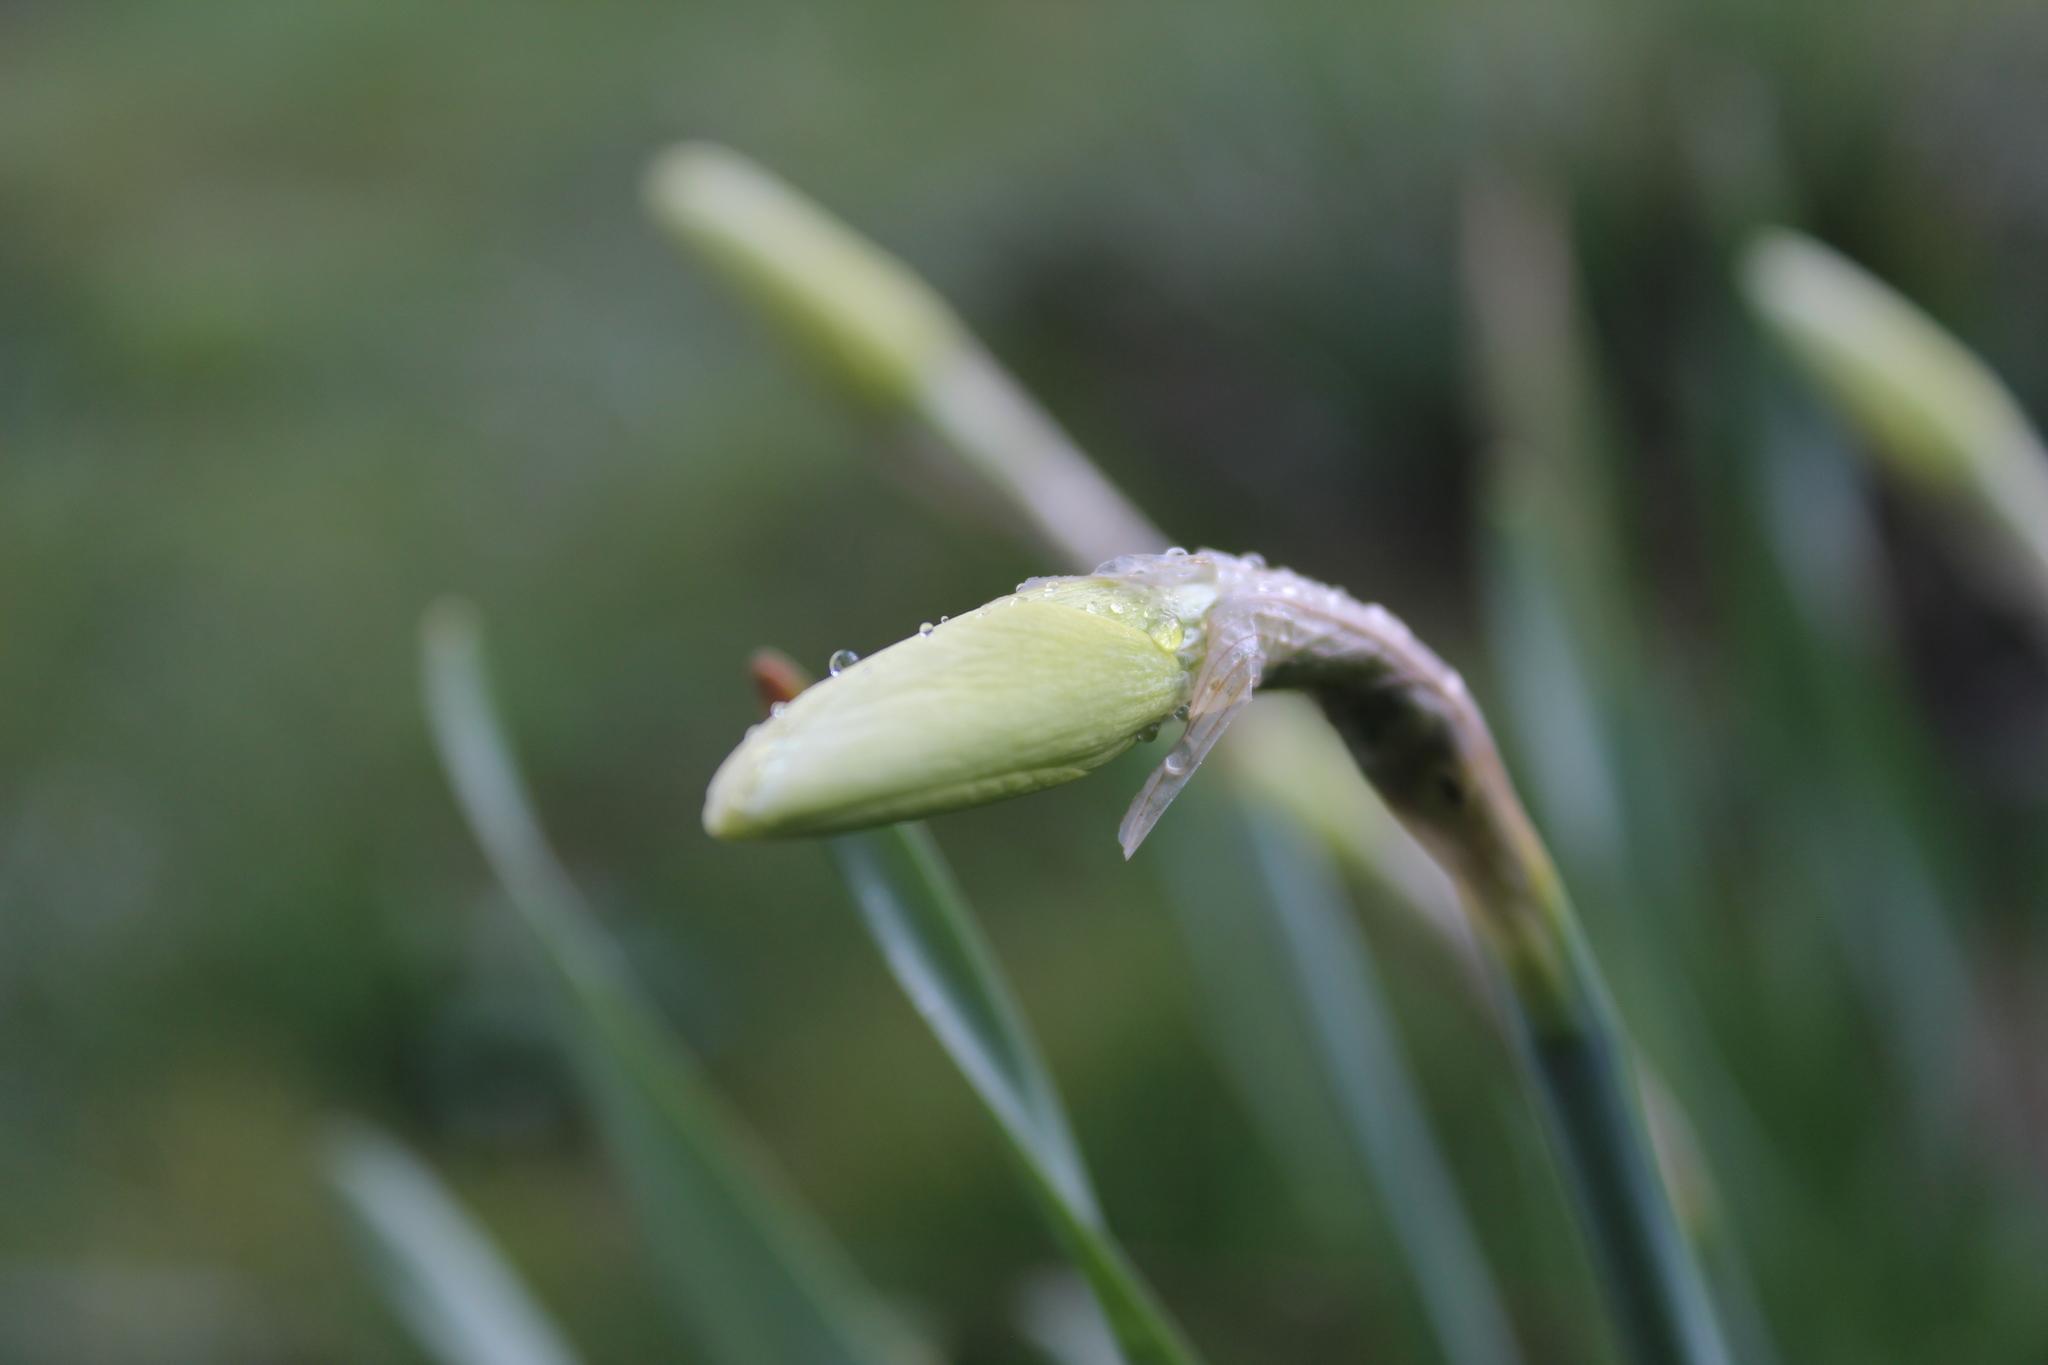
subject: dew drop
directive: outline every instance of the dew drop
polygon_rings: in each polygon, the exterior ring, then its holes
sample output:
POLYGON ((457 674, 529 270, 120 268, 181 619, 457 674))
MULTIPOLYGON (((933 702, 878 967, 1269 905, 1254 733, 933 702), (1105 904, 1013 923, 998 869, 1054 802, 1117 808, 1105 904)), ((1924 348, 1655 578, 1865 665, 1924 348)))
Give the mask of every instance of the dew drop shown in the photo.
POLYGON ((950 616, 942 615, 939 620, 938 624, 943 625, 947 623, 950 619, 950 616))
POLYGON ((1190 706, 1186 703, 1182 703, 1172 714, 1174 719, 1185 722, 1189 717, 1190 713, 1190 706))
POLYGON ((789 703, 785 701, 776 701, 770 705, 770 713, 771 717, 780 717, 787 711, 789 703))
POLYGON ((1110 611, 1115 614, 1123 614, 1125 607, 1119 602, 1110 602, 1110 611))
POLYGON ((1183 557, 1187 556, 1189 552, 1184 548, 1179 546, 1175 546, 1168 549, 1165 554, 1169 557, 1183 557))
POLYGON ((1254 569, 1263 569, 1267 567, 1267 562, 1262 554, 1253 552, 1242 556, 1243 562, 1254 569))
POLYGON ((831 676, 838 676, 842 671, 851 666, 859 660, 858 654, 849 649, 842 649, 833 653, 828 661, 828 671, 831 676))
POLYGON ((1192 765, 1192 756, 1186 744, 1176 746, 1165 759, 1162 766, 1168 775, 1177 777, 1186 774, 1192 765))
POLYGON ((1157 739, 1161 728, 1160 722, 1155 721, 1139 730, 1137 738, 1140 742, 1149 743, 1157 739))
POLYGON ((935 628, 932 622, 922 622, 919 627, 919 635, 922 637, 929 637, 935 628))

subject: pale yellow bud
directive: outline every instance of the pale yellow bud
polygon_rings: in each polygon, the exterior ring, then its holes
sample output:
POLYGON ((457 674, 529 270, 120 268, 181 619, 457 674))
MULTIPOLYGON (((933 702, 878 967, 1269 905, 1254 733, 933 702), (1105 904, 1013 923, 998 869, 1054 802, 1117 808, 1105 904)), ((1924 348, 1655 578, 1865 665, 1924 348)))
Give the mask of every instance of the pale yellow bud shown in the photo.
POLYGON ((1035 791, 1081 777, 1148 737, 1188 699, 1194 664, 1184 647, 1200 605, 1139 584, 1083 578, 1034 581, 1019 592, 899 642, 810 687, 750 732, 712 779, 703 818, 707 832, 724 839, 818 835, 913 819, 1035 791))
MULTIPOLYGON (((1864 432, 1874 453, 1919 486, 1974 512, 1994 533, 1989 544, 2004 552, 2002 577, 2028 590, 2037 609, 2048 596, 2048 453, 2010 392, 1985 364, 1918 307, 1860 267, 1818 242, 1787 230, 1761 233, 1743 261, 1743 283, 1752 304, 1843 415, 1864 432)), ((1982 561, 1993 568, 1996 554, 1982 561)))
POLYGON ((2007 391, 1987 367, 1914 304, 1851 261, 1814 240, 1784 229, 1761 234, 1743 262, 1743 280, 1753 304, 1850 417, 1878 440, 1881 451, 1917 477, 1947 484, 1962 481, 2006 451, 2032 451, 2032 430, 2007 391))
POLYGON ((698 142, 669 149, 651 167, 645 190, 654 215, 817 349, 830 364, 875 399, 901 402, 924 385, 940 361, 971 346, 964 329, 944 302, 914 274, 845 227, 783 181, 734 151, 698 142))

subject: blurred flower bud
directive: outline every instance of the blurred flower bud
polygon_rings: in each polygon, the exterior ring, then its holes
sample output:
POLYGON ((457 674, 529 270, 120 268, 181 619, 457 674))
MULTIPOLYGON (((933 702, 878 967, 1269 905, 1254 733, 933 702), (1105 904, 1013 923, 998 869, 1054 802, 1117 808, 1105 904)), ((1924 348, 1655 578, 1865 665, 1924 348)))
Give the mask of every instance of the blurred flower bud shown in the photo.
POLYGON ((724 839, 819 835, 912 819, 1028 793, 1081 777, 1148 737, 1187 700, 1198 660, 1199 620, 1215 593, 1102 577, 1033 580, 1006 597, 847 665, 778 708, 724 762, 710 785, 703 819, 707 832, 724 839))
POLYGON ((948 306, 911 272, 861 239, 792 188, 746 158, 714 144, 683 144, 666 151, 651 167, 646 184, 647 199, 658 220, 730 277, 870 396, 886 402, 903 401, 923 383, 936 363, 971 344, 948 306))
POLYGON ((2048 453, 2010 392, 1984 363, 1916 306, 1858 266, 1818 242, 1784 229, 1763 233, 1748 251, 1741 273, 1750 302, 1842 414, 1866 434, 1875 454, 1922 489, 1966 509, 1994 533, 1986 545, 1966 544, 1967 551, 2038 611, 2048 607, 2048 453))
POLYGON ((1908 474, 1938 483, 1956 484, 2010 453, 2032 456, 2036 445, 2030 426, 2005 388, 1986 366, 1915 305, 1853 262, 1811 238, 1778 228, 1755 240, 1742 265, 1743 282, 1752 304, 1841 407, 1908 474))

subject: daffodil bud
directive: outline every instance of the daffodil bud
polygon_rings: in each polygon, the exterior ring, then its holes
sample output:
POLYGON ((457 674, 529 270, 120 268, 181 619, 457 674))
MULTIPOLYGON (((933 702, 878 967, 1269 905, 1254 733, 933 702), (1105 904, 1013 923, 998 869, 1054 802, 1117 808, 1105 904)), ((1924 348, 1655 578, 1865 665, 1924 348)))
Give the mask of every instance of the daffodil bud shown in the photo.
POLYGON ((847 666, 774 709, 717 771, 706 799, 705 829, 720 838, 820 835, 927 816, 1031 792, 1080 777, 1154 734, 1170 716, 1189 722, 1131 805, 1118 834, 1128 857, 1261 685, 1311 691, 1387 802, 1463 884, 1509 919, 1545 902, 1546 865, 1463 682, 1388 612, 1251 556, 1174 552, 1124 556, 1083 577, 1031 579, 1015 593, 847 666))
POLYGON ((780 179, 738 154, 713 144, 693 143, 670 148, 651 167, 645 192, 657 218, 745 289, 860 389, 881 401, 902 401, 923 385, 939 363, 970 346, 964 329, 944 302, 914 274, 845 227, 780 179))
POLYGON ((2016 401, 1992 370, 1910 301, 1829 248, 1795 233, 1776 229, 1762 234, 1744 259, 1743 280, 1752 305, 1841 413, 1865 432, 1873 452, 1918 486, 1970 514, 1991 535, 1963 540, 1965 555, 2001 589, 2038 614, 2048 610, 2048 453, 2016 401))
POLYGON ((1848 416, 1876 440, 1880 453, 1909 475, 1937 486, 1965 486, 1978 479, 1996 483, 2004 462, 2039 463, 2039 443, 2011 394, 1985 365, 1913 303, 1851 261, 1811 238, 1781 229, 1761 233, 1743 261, 1742 278, 1752 305, 1848 416))
POLYGON ((724 762, 711 784, 704 813, 706 831, 727 839, 827 834, 930 815, 1036 791, 1083 776, 1150 736, 1187 700, 1199 655, 1193 646, 1211 591, 1176 592, 1139 582, 1093 577, 1033 580, 1009 595, 845 666, 776 709, 724 762))
POLYGON ((1259 686, 1306 690, 1314 696, 1363 771, 1405 825, 1435 856, 1506 948, 1516 978, 1555 985, 1561 971, 1556 920, 1563 902, 1554 872, 1509 783, 1486 725, 1460 679, 1386 610, 1249 556, 1173 550, 1163 555, 1124 555, 1085 577, 1031 579, 1010 595, 855 662, 834 661, 833 675, 776 706, 721 766, 710 786, 703 818, 707 832, 725 839, 829 834, 928 816, 1032 792, 1084 776, 1178 717, 1188 725, 1137 795, 1118 831, 1126 856, 1135 850, 1259 686))

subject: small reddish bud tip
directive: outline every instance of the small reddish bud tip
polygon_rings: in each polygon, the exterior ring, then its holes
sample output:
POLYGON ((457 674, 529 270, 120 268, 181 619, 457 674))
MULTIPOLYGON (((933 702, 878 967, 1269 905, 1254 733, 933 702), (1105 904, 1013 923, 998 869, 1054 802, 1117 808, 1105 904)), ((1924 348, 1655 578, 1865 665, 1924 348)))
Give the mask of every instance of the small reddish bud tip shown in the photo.
POLYGON ((811 684, 811 679, 799 664, 781 651, 765 647, 755 651, 749 661, 750 674, 765 710, 772 709, 776 704, 791 701, 811 684))

